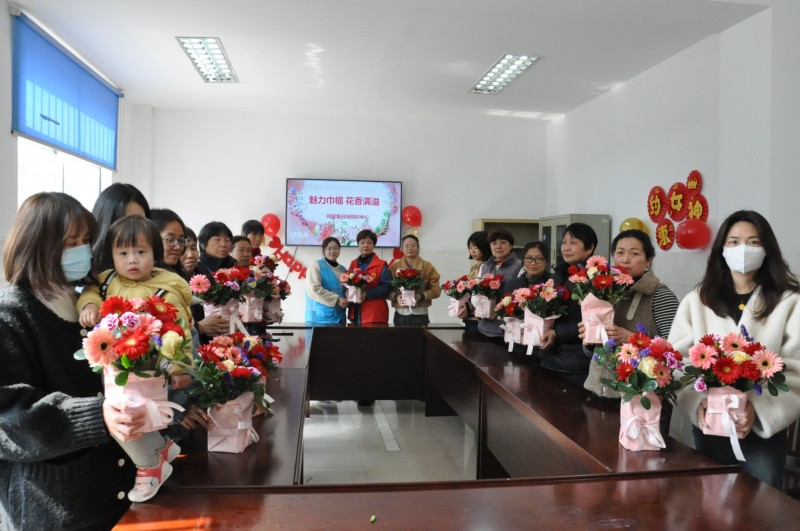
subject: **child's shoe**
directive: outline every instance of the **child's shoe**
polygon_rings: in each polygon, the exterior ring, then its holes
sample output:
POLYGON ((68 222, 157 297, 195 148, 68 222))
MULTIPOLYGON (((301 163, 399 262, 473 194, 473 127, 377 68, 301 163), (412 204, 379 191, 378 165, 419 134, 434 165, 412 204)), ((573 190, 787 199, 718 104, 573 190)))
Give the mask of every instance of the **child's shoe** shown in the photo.
POLYGON ((163 483, 168 479, 172 472, 173 468, 171 465, 159 456, 159 465, 151 468, 138 468, 135 484, 134 488, 128 493, 128 499, 133 502, 143 502, 149 500, 156 494, 163 483))
POLYGON ((165 447, 159 451, 160 456, 163 462, 170 463, 179 455, 181 450, 180 446, 170 439, 167 439, 165 447))

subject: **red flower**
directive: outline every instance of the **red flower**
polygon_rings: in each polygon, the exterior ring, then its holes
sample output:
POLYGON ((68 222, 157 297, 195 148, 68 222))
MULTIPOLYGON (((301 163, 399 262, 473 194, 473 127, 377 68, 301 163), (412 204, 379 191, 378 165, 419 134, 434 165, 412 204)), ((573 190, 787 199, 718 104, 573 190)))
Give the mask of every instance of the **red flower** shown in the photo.
POLYGON ((713 335, 709 334, 707 334, 700 339, 700 343, 709 346, 716 348, 718 348, 717 342, 716 341, 713 335))
POLYGON ((198 354, 204 362, 208 363, 215 362, 219 360, 214 348, 209 344, 199 346, 198 350, 198 354))
POLYGON ((231 375, 235 378, 249 378, 254 374, 250 370, 244 367, 236 367, 231 371, 231 375))
POLYGON ((221 269, 213 273, 213 275, 215 279, 218 283, 224 284, 226 282, 230 280, 230 279, 227 273, 230 270, 221 269))
POLYGON ((574 275, 578 273, 580 269, 577 265, 572 265, 568 267, 567 271, 569 276, 570 276, 574 275))
POLYGON ((131 312, 133 308, 131 302, 120 297, 108 297, 103 303, 99 311, 101 317, 112 314, 120 315, 126 312, 131 312))
POLYGON ((760 350, 764 350, 764 346, 758 342, 753 342, 742 346, 741 350, 751 356, 760 350))
POLYGON ((726 385, 734 384, 740 375, 739 365, 731 358, 723 356, 719 358, 717 362, 712 367, 714 373, 720 381, 722 383, 726 385))
POLYGON ((250 360, 251 366, 258 370, 261 374, 265 376, 267 375, 267 371, 263 364, 262 364, 260 360, 254 358, 250 360))
POLYGON ((282 361, 283 357, 279 350, 277 346, 270 344, 269 349, 269 353, 270 357, 274 360, 275 363, 279 363, 282 361))
POLYGON ((625 267, 617 265, 616 266, 615 264, 614 269, 619 271, 619 273, 624 274, 629 274, 627 269, 625 267))
POLYGON ((235 332, 230 334, 229 333, 229 337, 233 340, 235 346, 241 346, 245 335, 239 332, 235 332))
POLYGON ((230 272, 230 276, 232 280, 243 282, 247 280, 250 274, 250 270, 248 267, 236 266, 230 272))
POLYGON ((146 311, 164 323, 174 321, 176 318, 179 310, 173 305, 167 302, 162 298, 155 295, 146 300, 146 311))
POLYGON ((613 287, 613 277, 610 275, 606 275, 598 274, 593 277, 592 282, 593 286, 597 289, 609 289, 613 287))
POLYGON ((120 356, 125 355, 130 360, 135 360, 139 358, 150 350, 150 337, 140 328, 126 331, 120 339, 114 346, 114 351, 120 356))
POLYGON ((513 317, 514 313, 517 309, 518 305, 516 303, 512 302, 507 306, 505 308, 505 312, 507 316, 509 316, 513 317))
POLYGON ((635 368, 631 364, 627 363, 619 363, 616 368, 617 378, 618 381, 626 381, 633 372, 635 368))
POLYGON ((184 337, 185 333, 184 329, 173 321, 162 322, 162 325, 160 333, 163 337, 168 331, 173 331, 179 335, 179 336, 184 337))
POLYGON ((758 381, 761 377, 760 369, 756 364, 751 361, 746 361, 740 365, 739 364, 740 376, 752 381, 758 381))
POLYGON ((627 342, 633 345, 639 349, 647 348, 651 341, 651 338, 645 334, 641 333, 634 333, 629 336, 629 338, 627 342))

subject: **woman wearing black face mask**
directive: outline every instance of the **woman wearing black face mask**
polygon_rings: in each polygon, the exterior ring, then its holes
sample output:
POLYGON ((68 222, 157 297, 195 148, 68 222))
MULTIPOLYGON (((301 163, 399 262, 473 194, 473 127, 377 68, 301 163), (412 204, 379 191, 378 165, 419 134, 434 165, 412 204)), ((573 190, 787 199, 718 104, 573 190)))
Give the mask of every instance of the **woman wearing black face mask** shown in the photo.
MULTIPOLYGON (((744 437, 739 443, 746 461, 739 463, 746 472, 780 489, 782 485, 787 441, 787 429, 800 415, 800 289, 797 279, 784 259, 773 231, 765 218, 754 211, 738 211, 729 216, 722 224, 710 252, 705 276, 696 289, 681 302, 668 338, 675 348, 684 353, 706 334, 724 334, 737 331, 744 324, 749 335, 782 358, 785 365, 784 374, 791 391, 774 398, 767 393, 760 395, 749 393, 745 414, 735 422, 736 431, 744 437)), ((727 465, 737 463, 728 438, 703 434, 699 427, 703 427, 707 404, 706 395, 689 386, 678 393, 678 406, 687 414, 694 425, 693 433, 697 450, 727 465)))
POLYGON ((93 372, 85 361, 75 360, 73 354, 82 343, 72 283, 89 273, 91 254, 86 251, 98 233, 94 217, 72 197, 59 193, 41 193, 30 197, 21 206, 6 242, 3 265, 9 286, 0 292, 0 343, 3 347, 3 369, 0 373, 0 482, 6 488, 0 489, 0 527, 16 529, 110 529, 130 506, 125 493, 133 487, 136 469, 110 434, 122 440, 132 440, 143 423, 143 416, 115 408, 103 399, 101 376, 93 372))

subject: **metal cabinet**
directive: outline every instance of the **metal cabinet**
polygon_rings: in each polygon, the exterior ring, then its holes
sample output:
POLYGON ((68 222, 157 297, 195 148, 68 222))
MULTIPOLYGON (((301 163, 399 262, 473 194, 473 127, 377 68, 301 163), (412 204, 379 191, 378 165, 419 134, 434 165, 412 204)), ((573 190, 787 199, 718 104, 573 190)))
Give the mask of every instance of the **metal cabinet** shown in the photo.
POLYGON ((539 228, 539 239, 545 242, 550 248, 550 265, 552 270, 563 262, 560 250, 561 243, 566 227, 573 223, 584 223, 592 227, 598 238, 598 244, 594 254, 609 257, 611 236, 611 229, 610 216, 597 214, 568 214, 564 215, 542 217, 538 220, 539 228))

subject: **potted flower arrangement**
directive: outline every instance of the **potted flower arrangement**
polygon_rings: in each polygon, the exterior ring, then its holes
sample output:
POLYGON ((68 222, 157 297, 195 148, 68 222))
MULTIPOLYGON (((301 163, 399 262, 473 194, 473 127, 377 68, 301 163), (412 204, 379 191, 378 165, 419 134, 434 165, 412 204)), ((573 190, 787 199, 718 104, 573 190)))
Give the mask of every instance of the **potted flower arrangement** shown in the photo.
POLYGON ((104 374, 105 394, 107 398, 126 402, 129 407, 140 408, 147 412, 144 431, 155 431, 165 428, 172 420, 172 409, 183 410, 180 406, 167 401, 166 378, 162 378, 172 366, 188 373, 193 370, 191 347, 191 338, 187 336, 180 320, 176 320, 178 309, 160 297, 154 296, 147 299, 136 299, 126 300, 120 297, 108 297, 99 309, 100 321, 83 341, 83 347, 74 354, 74 358, 88 361, 93 370, 104 374))
POLYGON ((274 255, 259 255, 253 258, 252 265, 262 271, 268 271, 274 273, 279 263, 278 258, 274 255))
POLYGON ((684 370, 685 375, 680 379, 683 383, 693 385, 695 391, 707 394, 707 400, 704 433, 708 435, 724 436, 730 438, 734 453, 739 461, 744 461, 738 440, 745 435, 736 432, 735 423, 744 413, 750 392, 761 395, 765 386, 771 396, 778 396, 779 392, 787 392, 791 389, 785 384, 784 363, 781 357, 748 335, 746 328, 742 325, 739 333, 733 332, 723 336, 712 334, 705 335, 688 351, 689 363, 684 370))
POLYGON ((555 321, 558 317, 567 313, 567 302, 571 296, 570 290, 563 286, 556 286, 551 278, 543 283, 532 286, 523 306, 524 313, 523 332, 523 344, 528 346, 527 354, 531 356, 533 347, 541 346, 542 338, 547 331, 552 329, 555 321))
POLYGON ((608 338, 605 332, 604 325, 613 323, 614 312, 613 305, 626 296, 628 287, 633 284, 634 280, 622 266, 609 267, 608 261, 604 257, 596 255, 588 258, 585 269, 574 264, 568 268, 568 280, 574 284, 572 298, 580 301, 582 318, 585 328, 584 344, 593 344, 604 343, 608 338))
POLYGON ((442 288, 445 294, 450 297, 448 311, 448 315, 452 317, 458 317, 461 313, 471 295, 470 291, 467 287, 468 277, 465 275, 453 280, 449 280, 442 284, 442 288))
POLYGON ((275 367, 282 358, 277 348, 270 342, 264 342, 258 337, 236 333, 225 336, 216 336, 210 343, 199 348, 198 353, 201 359, 194 376, 196 383, 190 393, 208 413, 214 427, 208 430, 208 451, 240 453, 249 445, 258 440, 258 435, 252 427, 252 416, 256 405, 268 410, 270 401, 265 392, 267 370, 275 367))
POLYGON ((501 299, 494 307, 494 312, 503 318, 504 324, 500 326, 504 331, 504 340, 508 345, 508 351, 512 352, 515 343, 522 343, 522 319, 524 316, 524 306, 531 294, 530 288, 521 288, 513 291, 511 295, 507 295, 501 299))
POLYGON ((399 301, 401 305, 409 307, 417 306, 416 295, 417 291, 422 289, 422 282, 421 271, 411 268, 405 269, 398 269, 395 276, 392 280, 392 286, 394 290, 399 291, 399 301))
POLYGON ((364 291, 367 285, 374 280, 374 276, 366 274, 364 271, 358 268, 346 271, 340 275, 339 281, 344 285, 347 291, 346 296, 346 300, 359 304, 364 301, 364 291))
MULTIPOLYGON (((631 335, 626 343, 619 345, 613 340, 609 340, 603 345, 596 348, 593 357, 597 364, 608 369, 613 378, 601 378, 602 384, 618 392, 621 396, 621 421, 619 441, 627 450, 658 450, 665 447, 660 425, 662 402, 666 400, 676 401, 675 391, 682 385, 673 376, 673 370, 682 368, 683 357, 665 338, 647 336, 643 327, 639 327, 639 332, 631 335)), ((664 418, 667 422, 669 417, 665 415, 664 418)))
POLYGON ((211 281, 206 275, 200 274, 193 276, 188 283, 193 294, 204 301, 203 307, 205 315, 221 315, 231 318, 231 332, 239 325, 238 312, 239 303, 248 291, 247 282, 250 275, 250 269, 246 267, 234 267, 216 271, 213 275, 215 282, 211 281))
POLYGON ((475 310, 475 317, 489 319, 494 318, 493 305, 492 301, 496 299, 501 293, 503 275, 488 273, 479 278, 468 280, 467 285, 472 295, 471 302, 475 310))

